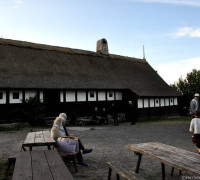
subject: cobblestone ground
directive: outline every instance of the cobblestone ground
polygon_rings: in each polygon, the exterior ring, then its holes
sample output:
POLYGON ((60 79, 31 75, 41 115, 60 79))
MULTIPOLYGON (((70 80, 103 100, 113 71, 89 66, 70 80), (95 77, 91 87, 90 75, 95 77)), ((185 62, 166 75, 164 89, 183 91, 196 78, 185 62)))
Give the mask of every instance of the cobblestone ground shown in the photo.
MULTIPOLYGON (((123 123, 118 126, 112 126, 80 127, 70 127, 69 130, 70 134, 79 137, 82 141, 85 147, 92 148, 94 149, 92 153, 84 155, 84 160, 90 167, 78 167, 79 172, 75 174, 73 166, 69 167, 73 175, 76 180, 103 180, 107 178, 108 168, 105 162, 112 161, 119 161, 123 167, 129 170, 134 170, 136 166, 137 161, 137 157, 132 151, 127 148, 127 145, 131 144, 147 142, 160 142, 169 145, 184 149, 189 151, 196 152, 196 148, 191 141, 191 135, 188 131, 190 122, 182 122, 155 123, 139 123, 131 127, 129 123, 123 123)), ((0 158, 6 158, 10 154, 14 152, 17 146, 19 146, 19 142, 23 140, 30 129, 25 129, 27 130, 12 132, 1 132, 0 135, 1 140, 0 143, 0 158)), ((143 177, 148 180, 161 180, 161 167, 160 163, 147 157, 143 156, 141 161, 140 172, 139 174, 143 177)), ((170 175, 171 168, 166 165, 166 180, 177 180, 183 178, 177 174, 179 174, 177 170, 175 170, 173 179, 170 175)), ((183 172, 182 176, 188 175, 183 172)), ((114 175, 113 179, 117 177, 114 175)))

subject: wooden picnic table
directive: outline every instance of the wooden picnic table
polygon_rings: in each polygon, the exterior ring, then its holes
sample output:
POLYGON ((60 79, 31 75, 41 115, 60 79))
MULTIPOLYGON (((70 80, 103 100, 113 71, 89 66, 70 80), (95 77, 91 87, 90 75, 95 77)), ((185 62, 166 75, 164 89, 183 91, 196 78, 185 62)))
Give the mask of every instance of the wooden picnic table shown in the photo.
POLYGON ((24 149, 25 151, 25 147, 29 147, 30 152, 32 149, 32 147, 37 146, 47 146, 50 151, 51 147, 52 146, 56 145, 56 144, 55 140, 51 137, 50 132, 51 131, 40 131, 36 132, 29 132, 27 135, 25 140, 22 144, 23 151, 24 149))
POLYGON ((172 176, 174 168, 178 169, 180 172, 183 171, 191 175, 200 177, 200 155, 196 153, 191 152, 161 143, 155 142, 148 142, 150 143, 145 143, 129 145, 128 148, 134 151, 137 156, 138 154, 138 160, 135 172, 139 174, 139 169, 142 156, 143 155, 147 156, 151 158, 161 162, 162 174, 162 179, 164 180, 165 178, 165 164, 171 166, 172 168, 172 176))
POLYGON ((57 151, 50 151, 46 150, 48 151, 25 151, 19 152, 16 156, 15 168, 14 169, 12 180, 20 180, 24 179, 29 180, 73 180, 73 178, 70 172, 59 155, 57 151))

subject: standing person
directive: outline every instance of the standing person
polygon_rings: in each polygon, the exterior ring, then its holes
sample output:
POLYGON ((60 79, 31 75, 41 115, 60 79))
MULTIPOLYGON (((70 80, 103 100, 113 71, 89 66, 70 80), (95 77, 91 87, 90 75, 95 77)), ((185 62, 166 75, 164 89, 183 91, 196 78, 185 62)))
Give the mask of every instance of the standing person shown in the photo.
POLYGON ((192 119, 190 124, 190 128, 189 130, 193 135, 193 143, 195 143, 198 149, 197 148, 199 155, 200 153, 200 111, 196 111, 194 115, 195 115, 195 118, 192 119))
POLYGON ((114 125, 118 126, 119 124, 117 114, 118 116, 117 108, 114 102, 113 101, 111 108, 112 116, 114 120, 114 125))
POLYGON ((199 103, 199 95, 197 92, 194 96, 194 100, 193 98, 192 101, 190 103, 190 107, 189 112, 190 110, 190 114, 194 119, 194 115, 195 111, 196 111, 200 110, 199 103))
POLYGON ((102 108, 102 111, 101 116, 103 120, 107 125, 108 123, 108 116, 105 108, 106 107, 102 108))
POLYGON ((133 105, 132 101, 128 101, 128 105, 127 114, 129 121, 131 121, 131 125, 135 125, 136 121, 136 112, 134 104, 133 105))

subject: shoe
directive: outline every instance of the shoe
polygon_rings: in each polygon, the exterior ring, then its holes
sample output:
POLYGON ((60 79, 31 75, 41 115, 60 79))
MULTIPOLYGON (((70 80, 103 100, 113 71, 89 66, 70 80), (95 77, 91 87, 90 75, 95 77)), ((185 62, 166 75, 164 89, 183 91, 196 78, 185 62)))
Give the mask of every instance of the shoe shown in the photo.
POLYGON ((88 165, 86 163, 82 162, 83 163, 78 163, 78 166, 83 166, 88 167, 88 165))
POLYGON ((94 150, 92 149, 85 149, 83 152, 83 154, 90 153, 94 150))

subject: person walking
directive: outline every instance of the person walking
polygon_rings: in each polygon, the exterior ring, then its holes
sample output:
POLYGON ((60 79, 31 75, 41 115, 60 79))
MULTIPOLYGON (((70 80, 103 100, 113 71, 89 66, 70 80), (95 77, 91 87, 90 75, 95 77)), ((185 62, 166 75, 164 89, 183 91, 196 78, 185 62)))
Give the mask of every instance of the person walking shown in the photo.
POLYGON ((196 93, 195 92, 194 99, 191 100, 190 105, 189 112, 190 110, 189 114, 194 118, 194 114, 196 110, 197 111, 200 110, 199 103, 199 95, 200 94, 196 93))

